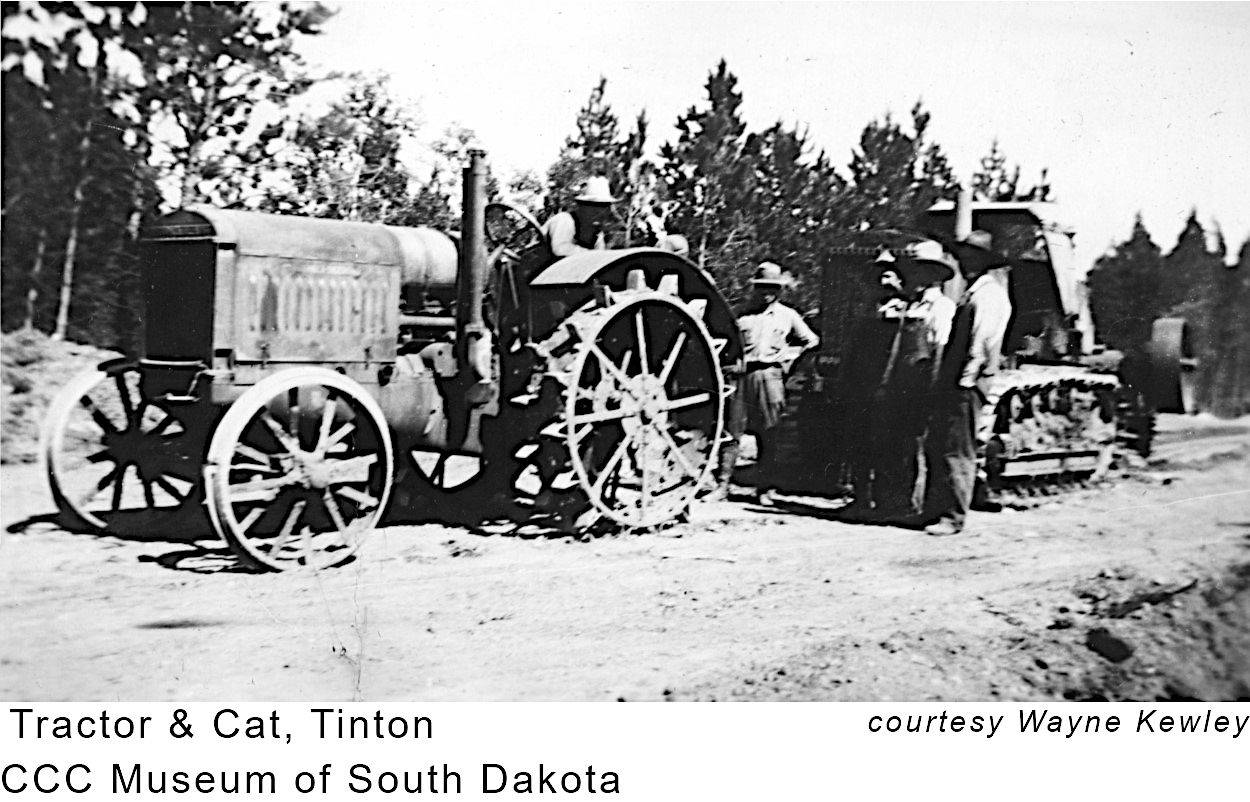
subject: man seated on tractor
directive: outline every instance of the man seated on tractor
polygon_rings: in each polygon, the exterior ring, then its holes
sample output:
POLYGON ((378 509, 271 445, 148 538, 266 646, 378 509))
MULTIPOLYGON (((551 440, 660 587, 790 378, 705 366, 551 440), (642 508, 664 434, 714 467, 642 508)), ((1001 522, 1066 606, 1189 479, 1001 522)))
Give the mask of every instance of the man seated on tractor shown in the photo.
POLYGON ((540 226, 531 218, 532 225, 538 227, 541 237, 540 242, 520 249, 519 260, 515 265, 501 265, 500 269, 506 272, 498 283, 507 289, 500 292, 500 299, 487 302, 498 306, 494 315, 501 347, 508 348, 513 341, 527 338, 530 315, 523 310, 529 309, 530 281, 543 270, 559 259, 587 250, 602 250, 606 248, 605 230, 612 218, 612 205, 619 200, 611 194, 608 179, 603 176, 592 176, 585 183, 582 193, 576 197, 573 210, 556 213, 540 226))
POLYGON ((611 219, 612 205, 619 200, 611 194, 609 182, 605 176, 591 176, 586 182, 582 193, 575 198, 574 210, 557 213, 547 220, 542 228, 543 240, 550 256, 550 261, 568 256, 583 250, 601 250, 606 248, 605 229, 611 219))

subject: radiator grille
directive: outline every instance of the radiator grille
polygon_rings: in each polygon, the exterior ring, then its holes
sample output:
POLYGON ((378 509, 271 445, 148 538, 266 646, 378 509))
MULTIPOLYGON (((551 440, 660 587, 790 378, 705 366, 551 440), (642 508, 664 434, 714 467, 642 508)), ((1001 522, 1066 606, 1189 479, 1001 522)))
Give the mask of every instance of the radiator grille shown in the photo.
POLYGON ((198 359, 208 361, 212 354, 215 277, 215 245, 210 241, 160 242, 150 244, 147 249, 143 273, 143 284, 145 296, 145 355, 150 358, 165 359, 198 359))
POLYGON ((318 276, 274 274, 252 274, 246 281, 247 300, 245 318, 248 332, 260 334, 270 333, 279 334, 322 333, 376 335, 385 334, 388 306, 392 305, 390 284, 383 275, 361 280, 346 276, 318 276))

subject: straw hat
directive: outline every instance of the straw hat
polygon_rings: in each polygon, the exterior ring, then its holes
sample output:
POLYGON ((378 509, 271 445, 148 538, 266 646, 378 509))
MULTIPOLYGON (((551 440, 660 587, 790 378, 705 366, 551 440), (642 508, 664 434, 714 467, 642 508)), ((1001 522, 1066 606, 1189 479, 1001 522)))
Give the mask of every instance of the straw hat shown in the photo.
POLYGON ((610 186, 607 176, 592 176, 586 180, 582 194, 575 199, 578 203, 595 204, 611 204, 620 200, 611 194, 610 186))
POLYGON ((1010 266, 1009 261, 1001 254, 994 250, 992 234, 984 230, 974 230, 966 237, 952 246, 961 262, 966 261, 971 261, 986 270, 1010 266))
POLYGON ((924 285, 947 281, 954 277, 956 270, 955 260, 943 248, 939 243, 931 240, 923 240, 908 247, 907 252, 908 259, 903 260, 902 268, 910 283, 914 285, 924 285))
POLYGON ((786 286, 789 282, 781 266, 771 262, 762 262, 758 267, 755 274, 751 280, 751 284, 755 286, 770 286, 781 287, 786 286))

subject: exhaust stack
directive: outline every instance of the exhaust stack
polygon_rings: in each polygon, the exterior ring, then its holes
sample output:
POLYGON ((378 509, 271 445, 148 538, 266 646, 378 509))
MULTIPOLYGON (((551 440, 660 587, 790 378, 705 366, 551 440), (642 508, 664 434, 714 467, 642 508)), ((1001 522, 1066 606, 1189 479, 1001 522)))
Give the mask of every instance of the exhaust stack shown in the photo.
POLYGON ((468 367, 478 382, 489 382, 492 377, 491 363, 492 345, 490 334, 484 323, 483 306, 488 267, 485 249, 485 218, 487 165, 485 151, 473 150, 469 154, 469 163, 463 171, 462 221, 458 268, 458 288, 456 312, 457 335, 456 350, 458 366, 463 370, 468 367))
POLYGON ((956 241, 961 241, 967 238, 972 231, 972 190, 961 186, 956 201, 954 236, 956 241))
MULTIPOLYGON (((955 215, 953 236, 955 243, 964 240, 972 231, 972 189, 961 186, 955 202, 955 215)), ((967 287, 967 282, 962 273, 962 268, 943 286, 943 291, 950 299, 958 301, 967 287)))

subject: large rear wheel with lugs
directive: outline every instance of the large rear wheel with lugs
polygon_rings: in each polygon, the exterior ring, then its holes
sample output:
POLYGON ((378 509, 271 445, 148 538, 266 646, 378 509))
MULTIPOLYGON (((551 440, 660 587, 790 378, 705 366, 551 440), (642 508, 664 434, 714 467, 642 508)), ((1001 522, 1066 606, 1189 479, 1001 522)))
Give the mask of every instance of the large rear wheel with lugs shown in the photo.
POLYGON ((517 488, 538 514, 549 514, 566 528, 581 529, 599 520, 626 529, 652 528, 671 522, 686 512, 697 491, 711 478, 724 425, 724 385, 718 355, 725 342, 714 339, 702 322, 703 304, 682 300, 676 275, 665 276, 654 289, 646 285, 641 269, 630 274, 623 289, 603 288, 596 299, 574 313, 537 347, 545 371, 531 404, 537 405, 542 422, 533 439, 516 449, 520 467, 515 478, 517 488))

